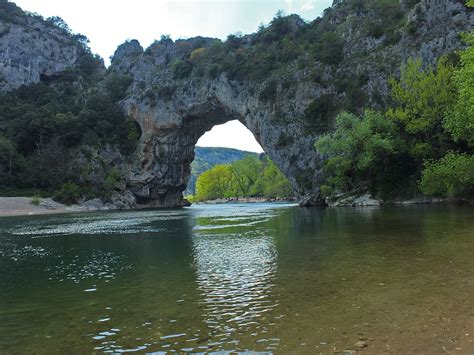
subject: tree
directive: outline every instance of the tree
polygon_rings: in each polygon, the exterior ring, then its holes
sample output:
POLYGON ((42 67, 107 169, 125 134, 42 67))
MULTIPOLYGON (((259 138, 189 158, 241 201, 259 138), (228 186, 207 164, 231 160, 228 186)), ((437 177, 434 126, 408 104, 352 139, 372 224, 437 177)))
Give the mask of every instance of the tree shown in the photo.
POLYGON ((272 161, 268 159, 265 165, 264 171, 256 185, 261 187, 263 196, 271 198, 282 198, 287 197, 291 195, 291 187, 288 181, 284 175, 272 161))
MULTIPOLYGON (((442 159, 425 161, 425 165, 419 185, 423 193, 430 195, 447 196, 451 197, 456 196, 468 196, 474 194, 474 100, 474 32, 472 31, 464 36, 465 40, 468 45, 467 49, 459 53, 461 66, 455 70, 453 76, 453 84, 457 92, 455 104, 452 109, 448 113, 444 121, 444 127, 451 135, 455 141, 459 141, 467 143, 467 147, 463 147, 466 152, 463 153, 451 151, 446 154, 442 159)), ((473 7, 474 1, 471 0, 467 5, 473 7)))
POLYGON ((402 143, 399 137, 395 123, 387 119, 380 113, 368 110, 361 117, 345 112, 341 113, 336 119, 336 128, 334 132, 323 135, 316 141, 315 146, 318 151, 328 157, 324 166, 327 179, 326 183, 322 188, 324 194, 329 195, 336 192, 345 192, 357 189, 366 189, 375 190, 377 177, 388 169, 390 159, 402 150, 402 143))
POLYGON ((211 200, 213 199, 227 197, 229 194, 230 183, 232 179, 232 169, 230 165, 217 165, 200 175, 196 183, 196 200, 199 201, 211 200))
MULTIPOLYGON (((15 143, 9 139, 5 137, 0 135, 0 179, 3 180, 7 178, 5 177, 11 178, 15 172, 21 168, 24 163, 24 158, 17 152, 15 143)), ((5 181, 0 181, 1 186, 5 181)))
POLYGON ((262 168, 262 164, 257 157, 251 156, 247 156, 242 159, 237 161, 232 164, 232 178, 237 191, 236 197, 243 196, 247 196, 251 193, 251 189, 259 177, 259 173, 262 168))
POLYGON ((421 59, 412 59, 402 66, 400 80, 391 79, 392 95, 395 105, 387 111, 387 117, 393 121, 401 124, 410 148, 411 155, 421 163, 423 159, 440 157, 445 151, 447 138, 442 126, 447 111, 453 106, 456 95, 455 89, 452 84, 453 67, 442 57, 438 62, 436 70, 429 66, 424 69, 421 59))
POLYGON ((422 177, 420 181, 420 187, 422 192, 428 195, 434 195, 446 197, 467 196, 474 194, 474 155, 463 154, 461 153, 450 152, 444 157, 437 161, 429 161, 425 163, 425 169, 423 170, 422 177))
POLYGON ((220 198, 232 198, 258 196, 271 198, 291 196, 291 188, 289 182, 274 163, 268 158, 261 160, 252 156, 248 156, 229 165, 217 165, 199 176, 196 183, 196 195, 192 198, 197 201, 202 201, 220 198))
POLYGON ((454 86, 458 93, 458 98, 453 108, 448 114, 445 119, 444 124, 445 129, 449 132, 456 141, 466 141, 470 147, 474 149, 474 46, 474 31, 464 36, 465 41, 469 45, 468 48, 460 53, 461 67, 454 71, 453 80, 454 86))

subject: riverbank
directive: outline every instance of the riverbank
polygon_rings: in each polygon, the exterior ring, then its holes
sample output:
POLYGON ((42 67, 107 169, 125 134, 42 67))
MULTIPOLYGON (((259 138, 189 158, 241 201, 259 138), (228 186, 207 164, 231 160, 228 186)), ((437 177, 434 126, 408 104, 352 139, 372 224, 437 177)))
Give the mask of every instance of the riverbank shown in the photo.
POLYGON ((10 216, 35 215, 61 213, 74 212, 70 207, 56 202, 50 198, 40 199, 38 204, 32 204, 32 198, 28 197, 0 197, 0 216, 10 216))
MULTIPOLYGON (((29 197, 0 197, 0 217, 37 215, 70 213, 113 210, 121 208, 113 208, 109 205, 104 205, 104 203, 98 199, 87 201, 79 205, 72 205, 70 206, 59 203, 49 198, 43 198, 39 199, 38 204, 32 204, 33 199, 29 197)), ((331 203, 326 207, 365 207, 402 206, 424 204, 474 204, 474 200, 468 199, 458 199, 420 198, 416 198, 408 200, 401 200, 386 202, 369 198, 363 196, 357 198, 353 201, 344 201, 344 203, 331 203)), ((252 204, 257 203, 298 203, 297 199, 287 199, 259 198, 254 197, 250 198, 238 198, 240 199, 228 198, 218 199, 200 202, 195 202, 196 205, 237 204, 246 203, 252 204)), ((142 205, 133 209, 145 209, 149 207, 142 205)))
MULTIPOLYGON (((72 205, 70 206, 59 203, 50 198, 40 198, 37 204, 32 203, 33 199, 30 197, 0 197, 0 217, 37 215, 70 213, 85 212, 114 210, 109 206, 105 205, 98 199, 87 201, 79 205, 72 205)), ((296 202, 296 200, 284 199, 252 198, 243 198, 239 199, 221 199, 197 203, 198 204, 215 204, 238 203, 255 203, 278 202, 296 202)), ((140 206, 135 209, 143 209, 147 206, 140 206)))
POLYGON ((198 202, 194 202, 193 204, 227 204, 250 203, 271 203, 275 202, 284 203, 294 203, 299 201, 294 198, 275 198, 253 197, 243 197, 241 198, 224 198, 198 202))

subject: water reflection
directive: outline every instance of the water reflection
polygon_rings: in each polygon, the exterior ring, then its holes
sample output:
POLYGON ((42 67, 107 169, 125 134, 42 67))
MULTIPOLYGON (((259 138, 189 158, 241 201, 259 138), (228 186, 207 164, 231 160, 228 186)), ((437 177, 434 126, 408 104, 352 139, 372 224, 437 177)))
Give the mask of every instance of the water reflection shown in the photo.
POLYGON ((472 207, 429 207, 365 209, 302 209, 286 205, 249 205, 198 206, 183 210, 116 212, 110 213, 0 219, 0 353, 181 352, 253 351, 285 353, 332 353, 336 350, 350 349, 362 337, 368 344, 367 353, 397 352, 402 353, 439 353, 443 347, 452 352, 458 347, 471 351, 462 344, 462 339, 474 343, 473 319, 474 220, 472 207))
POLYGON ((241 347, 240 340, 243 336, 251 337, 258 348, 269 350, 276 349, 280 340, 272 335, 269 329, 273 324, 275 315, 273 311, 279 304, 273 289, 277 266, 277 253, 273 238, 262 230, 246 230, 246 227, 265 222, 270 216, 268 210, 263 213, 250 216, 240 213, 220 217, 217 222, 211 223, 207 217, 198 217, 192 243, 197 286, 202 299, 199 303, 203 308, 204 323, 209 330, 209 337, 214 340, 207 345, 214 351, 233 351, 246 350, 241 347))

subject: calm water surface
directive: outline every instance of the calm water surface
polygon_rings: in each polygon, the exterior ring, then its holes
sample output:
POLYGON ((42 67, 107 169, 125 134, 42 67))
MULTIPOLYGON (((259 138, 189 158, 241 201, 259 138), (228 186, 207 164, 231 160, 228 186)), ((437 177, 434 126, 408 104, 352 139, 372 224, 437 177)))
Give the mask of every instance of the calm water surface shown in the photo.
POLYGON ((359 339, 367 343, 364 353, 433 353, 474 351, 474 209, 470 207, 419 207, 366 209, 305 209, 283 204, 197 206, 180 210, 141 211, 47 216, 0 218, 0 354, 16 353, 187 352, 252 351, 282 353, 331 353, 351 349, 359 339))

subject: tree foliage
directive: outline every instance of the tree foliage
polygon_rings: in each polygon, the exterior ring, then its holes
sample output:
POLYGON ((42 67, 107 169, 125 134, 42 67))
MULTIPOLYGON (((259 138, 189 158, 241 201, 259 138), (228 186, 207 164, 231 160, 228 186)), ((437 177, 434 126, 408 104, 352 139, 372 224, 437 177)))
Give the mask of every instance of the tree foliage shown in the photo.
POLYGON ((229 165, 217 165, 200 175, 196 183, 196 199, 200 201, 209 200, 220 198, 229 197, 229 192, 233 187, 231 183, 232 179, 232 167, 229 165))
POLYGON ((446 140, 447 136, 443 128, 443 122, 446 116, 446 112, 453 106, 456 95, 456 91, 452 83, 453 68, 444 57, 438 61, 436 69, 429 66, 424 69, 421 59, 410 60, 402 66, 400 80, 393 79, 390 81, 392 88, 392 96, 395 106, 387 110, 387 117, 401 125, 412 155, 421 162, 425 159, 440 157, 442 151, 446 149, 446 140))
POLYGON ((454 72, 453 79, 454 85, 458 93, 458 98, 453 108, 445 118, 444 125, 446 129, 453 137, 457 141, 465 141, 472 148, 474 148, 474 46, 474 31, 469 34, 466 34, 464 38, 469 47, 460 54, 461 67, 454 72))
POLYGON ((368 110, 361 117, 344 111, 336 119, 335 131, 321 136, 315 143, 317 150, 328 156, 324 168, 328 178, 322 189, 327 196, 335 192, 356 190, 376 190, 376 183, 380 175, 389 169, 389 165, 391 158, 402 150, 402 143, 398 135, 396 125, 378 112, 368 110))
POLYGON ((435 161, 426 161, 420 182, 420 187, 422 192, 428 195, 435 195, 444 197, 469 196, 474 194, 474 155, 463 154, 461 153, 449 152, 446 156, 439 160, 435 161))
POLYGON ((247 156, 231 164, 217 165, 199 176, 196 183, 196 195, 192 198, 197 201, 202 201, 223 198, 256 197, 261 197, 274 198, 291 196, 291 189, 288 181, 272 161, 267 158, 261 160, 253 156, 247 156))
POLYGON ((124 114, 118 103, 124 96, 127 89, 131 82, 131 78, 120 74, 111 73, 104 78, 102 63, 86 52, 78 65, 52 77, 43 77, 41 82, 21 87, 17 89, 0 95, 0 186, 4 186, 31 189, 56 190, 69 181, 79 183, 80 172, 71 165, 76 150, 83 146, 99 147, 108 144, 119 148, 125 156, 133 151, 140 136, 138 125, 124 114))
POLYGON ((335 131, 321 136, 315 144, 317 149, 328 156, 324 169, 327 176, 325 184, 321 188, 326 195, 331 196, 338 192, 349 192, 363 189, 379 195, 385 191, 400 192, 401 188, 412 193, 422 192, 427 195, 434 195, 446 197, 468 196, 474 193, 474 55, 473 47, 474 33, 464 34, 468 47, 459 53, 460 64, 457 68, 445 58, 440 59, 435 68, 422 63, 420 59, 409 60, 401 69, 400 80, 391 79, 393 106, 384 114, 368 111, 360 117, 345 113, 339 115, 336 121, 335 131))

